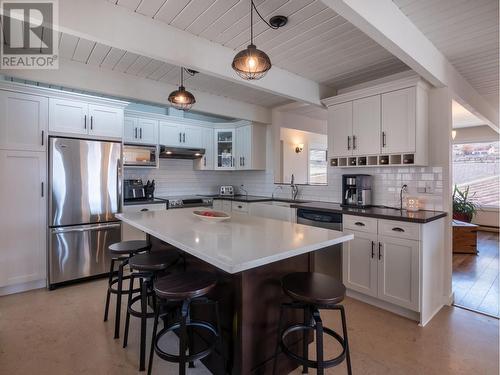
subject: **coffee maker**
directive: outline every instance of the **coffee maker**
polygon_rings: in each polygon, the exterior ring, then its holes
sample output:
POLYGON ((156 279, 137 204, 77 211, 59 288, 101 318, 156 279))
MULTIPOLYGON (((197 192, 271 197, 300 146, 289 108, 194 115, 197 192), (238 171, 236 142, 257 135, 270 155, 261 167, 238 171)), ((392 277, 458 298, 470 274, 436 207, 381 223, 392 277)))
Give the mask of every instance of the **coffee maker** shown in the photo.
POLYGON ((371 206, 372 180, 372 175, 357 174, 359 175, 350 174, 342 176, 342 202, 341 206, 344 207, 365 208, 371 206))

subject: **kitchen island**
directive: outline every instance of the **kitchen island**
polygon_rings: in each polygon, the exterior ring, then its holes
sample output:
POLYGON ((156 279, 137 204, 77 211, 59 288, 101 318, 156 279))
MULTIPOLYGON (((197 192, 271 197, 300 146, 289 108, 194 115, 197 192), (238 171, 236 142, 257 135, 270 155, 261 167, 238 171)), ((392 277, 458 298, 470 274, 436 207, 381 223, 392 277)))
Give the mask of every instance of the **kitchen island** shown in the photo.
MULTIPOLYGON (((192 209, 173 210, 123 214, 116 215, 122 221, 143 231, 152 237, 174 246, 186 253, 189 267, 208 269, 217 274, 218 286, 210 296, 220 303, 223 343, 222 349, 204 360, 204 364, 214 373, 224 373, 224 364, 232 374, 260 374, 271 373, 274 351, 277 336, 280 303, 285 299, 281 290, 280 279, 287 273, 299 271, 313 271, 313 252, 337 244, 352 240, 354 236, 340 232, 288 222, 233 213, 229 221, 217 223, 203 222, 192 214, 192 209)), ((298 366, 281 355, 278 360, 278 374, 287 373, 298 366)), ((289 320, 301 321, 302 316, 289 316, 289 320)), ((199 311, 205 318, 207 312, 199 311)))

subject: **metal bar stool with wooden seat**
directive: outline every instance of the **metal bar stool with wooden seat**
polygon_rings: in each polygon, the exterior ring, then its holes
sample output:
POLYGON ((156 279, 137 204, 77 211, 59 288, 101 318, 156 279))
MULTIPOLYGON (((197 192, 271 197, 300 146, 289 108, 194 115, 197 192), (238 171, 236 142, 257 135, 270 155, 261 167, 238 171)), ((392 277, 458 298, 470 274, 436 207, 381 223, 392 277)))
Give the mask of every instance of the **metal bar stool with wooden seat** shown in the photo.
MULTIPOLYGON (((173 274, 158 279, 154 284, 154 289, 157 299, 156 303, 152 342, 149 360, 148 375, 151 374, 154 353, 168 362, 179 363, 179 374, 186 375, 186 363, 193 367, 193 362, 205 358, 213 352, 220 338, 220 326, 218 306, 217 302, 204 297, 216 286, 216 278, 214 274, 204 271, 189 271, 179 274, 173 274), (215 325, 207 321, 196 320, 191 318, 191 307, 195 304, 210 304, 214 306, 215 320, 215 325), (161 337, 173 331, 179 335, 179 354, 175 355, 167 352, 160 346, 161 337), (164 314, 169 314, 168 309, 174 303, 180 319, 169 325, 165 323, 163 329, 157 332, 159 319, 162 311, 168 310, 164 314), (203 331, 203 348, 195 352, 193 334, 195 330, 203 331)), ((164 322, 169 321, 164 318, 164 322)))
MULTIPOLYGON (((122 295, 128 294, 129 290, 123 290, 123 280, 129 279, 131 276, 124 276, 124 269, 127 265, 130 257, 135 254, 145 251, 150 250, 151 246, 147 241, 141 240, 131 240, 111 244, 108 248, 112 256, 111 261, 109 274, 107 294, 106 299, 104 317, 104 321, 108 321, 108 314, 111 294, 115 294, 117 296, 116 303, 114 339, 119 338, 121 311, 121 299, 122 295), (115 263, 119 263, 117 277, 114 277, 115 267, 115 263)), ((141 290, 136 288, 135 292, 139 292, 141 290)))
POLYGON ((336 366, 346 360, 348 375, 352 374, 345 314, 344 307, 339 304, 345 297, 345 286, 339 281, 327 275, 309 272, 299 272, 286 275, 282 280, 283 291, 292 299, 292 303, 283 303, 281 307, 278 334, 278 340, 275 355, 273 373, 275 373, 277 358, 280 349, 288 357, 294 360, 303 366, 303 373, 307 373, 309 367, 317 369, 317 374, 324 375, 324 369, 336 366), (341 317, 343 336, 329 328, 324 326, 319 311, 323 309, 339 310, 341 317), (342 349, 341 353, 337 357, 330 359, 324 359, 323 337, 324 333, 337 341, 342 349), (302 309, 304 314, 304 319, 303 323, 291 325, 282 330, 284 309, 302 309), (294 332, 302 332, 302 356, 292 351, 286 343, 286 337, 294 332), (316 332, 316 361, 309 360, 308 353, 308 342, 312 331, 316 332))
POLYGON ((129 266, 131 270, 130 280, 125 326, 123 348, 127 346, 128 342, 129 324, 131 315, 141 319, 140 338, 140 359, 139 370, 144 372, 145 368, 146 338, 146 330, 147 318, 154 318, 154 312, 148 312, 148 298, 152 297, 154 302, 155 297, 153 289, 153 282, 156 277, 178 263, 181 258, 178 252, 173 249, 168 251, 158 251, 134 255, 129 260, 129 266), (133 297, 135 280, 139 280, 139 294, 133 297), (133 305, 140 300, 140 310, 135 310, 133 305))

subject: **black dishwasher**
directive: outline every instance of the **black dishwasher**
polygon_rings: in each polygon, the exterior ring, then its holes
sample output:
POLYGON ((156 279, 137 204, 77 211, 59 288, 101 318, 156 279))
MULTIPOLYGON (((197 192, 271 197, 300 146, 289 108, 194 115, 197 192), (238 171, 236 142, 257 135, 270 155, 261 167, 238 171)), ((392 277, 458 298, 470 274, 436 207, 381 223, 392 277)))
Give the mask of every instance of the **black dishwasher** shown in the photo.
MULTIPOLYGON (((329 275, 342 281, 342 243, 319 250, 314 253, 315 265, 315 271, 329 275)), ((298 208, 297 211, 297 223, 300 224, 324 228, 333 230, 342 231, 342 214, 325 211, 298 208)))

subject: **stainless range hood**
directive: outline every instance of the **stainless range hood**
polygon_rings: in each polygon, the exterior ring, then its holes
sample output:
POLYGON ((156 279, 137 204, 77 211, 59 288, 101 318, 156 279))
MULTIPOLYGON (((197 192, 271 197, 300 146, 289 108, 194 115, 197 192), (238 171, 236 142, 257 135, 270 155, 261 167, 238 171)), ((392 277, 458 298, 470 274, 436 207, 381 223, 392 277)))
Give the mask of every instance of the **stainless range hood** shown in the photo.
POLYGON ((197 159, 202 157, 205 153, 205 149, 201 148, 190 148, 172 147, 160 145, 160 158, 183 159, 197 159))

